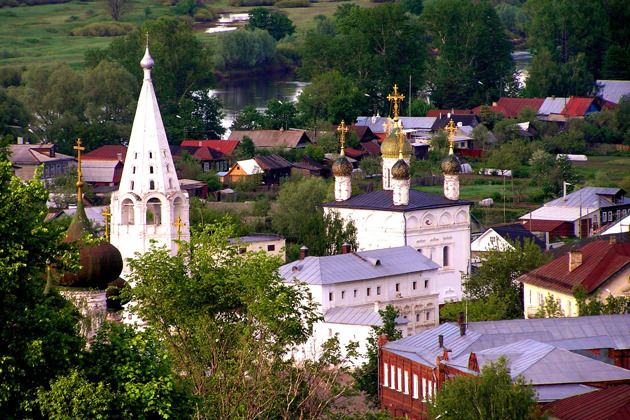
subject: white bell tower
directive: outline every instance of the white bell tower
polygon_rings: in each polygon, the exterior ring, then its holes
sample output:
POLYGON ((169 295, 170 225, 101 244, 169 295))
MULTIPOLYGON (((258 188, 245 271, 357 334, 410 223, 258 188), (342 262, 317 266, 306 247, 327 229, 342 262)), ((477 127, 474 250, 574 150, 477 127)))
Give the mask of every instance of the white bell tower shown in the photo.
POLYGON ((150 55, 147 39, 146 53, 140 63, 144 72, 143 84, 139 98, 119 189, 111 198, 111 243, 119 249, 125 262, 122 277, 130 273, 126 260, 132 258, 136 252, 144 253, 154 246, 165 246, 176 254, 178 247, 177 240, 189 241, 190 237, 189 228, 189 199, 187 193, 181 191, 170 150, 151 78, 151 72, 154 62, 150 55))

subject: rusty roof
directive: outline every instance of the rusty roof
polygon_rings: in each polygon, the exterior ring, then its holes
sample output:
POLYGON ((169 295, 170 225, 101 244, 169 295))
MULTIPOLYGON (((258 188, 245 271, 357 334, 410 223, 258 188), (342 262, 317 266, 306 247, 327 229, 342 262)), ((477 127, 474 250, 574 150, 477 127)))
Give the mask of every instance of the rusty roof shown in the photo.
POLYGON ((82 160, 94 160, 115 161, 119 161, 119 153, 122 157, 122 162, 124 163, 127 151, 127 147, 122 145, 106 145, 89 152, 82 155, 82 160))
POLYGON ((555 401, 544 405, 543 409, 550 412, 554 418, 561 420, 620 420, 630 418, 630 385, 626 384, 622 384, 610 388, 594 391, 555 401))
POLYGON ((541 107, 545 100, 544 98, 511 98, 501 97, 497 103, 497 106, 503 108, 506 112, 506 116, 509 118, 513 118, 517 116, 525 107, 530 107, 537 111, 541 107))
POLYGON ((583 116, 585 115, 595 99, 591 98, 571 97, 565 106, 560 115, 573 116, 583 116))
POLYGON ((371 141, 369 142, 361 143, 358 147, 362 148, 363 149, 370 155, 376 155, 380 154, 381 151, 380 146, 378 143, 371 141))
POLYGON ((573 288, 578 285, 582 285, 588 293, 592 292, 630 263, 630 243, 611 243, 605 240, 597 240, 575 250, 582 252, 582 264, 573 270, 569 272, 569 262, 570 254, 566 254, 546 264, 519 277, 517 281, 567 293, 572 293, 573 288))
POLYGON ((229 156, 231 156, 238 145, 240 141, 236 140, 184 140, 181 145, 186 146, 207 147, 229 156))
POLYGON ((551 232, 563 224, 570 224, 570 222, 551 220, 534 220, 521 220, 522 225, 531 231, 538 232, 551 232))
POLYGON ((485 106, 489 111, 490 111, 502 114, 505 117, 508 113, 506 109, 502 107, 498 106, 488 106, 482 105, 472 109, 472 113, 478 116, 485 106))
POLYGON ((428 111, 426 117, 438 117, 445 116, 448 114, 471 114, 474 112, 471 110, 459 110, 451 109, 441 110, 433 109, 428 111))

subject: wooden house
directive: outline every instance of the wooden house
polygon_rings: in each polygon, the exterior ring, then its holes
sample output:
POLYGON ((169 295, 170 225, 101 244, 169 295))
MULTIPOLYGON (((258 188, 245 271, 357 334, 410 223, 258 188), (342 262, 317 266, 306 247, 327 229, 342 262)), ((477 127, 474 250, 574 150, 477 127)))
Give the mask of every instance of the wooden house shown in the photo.
POLYGON ((256 149, 269 149, 278 148, 288 150, 299 148, 305 148, 307 144, 312 142, 304 130, 264 130, 242 131, 236 130, 231 132, 228 140, 235 140, 242 141, 244 137, 249 137, 252 141, 256 149))

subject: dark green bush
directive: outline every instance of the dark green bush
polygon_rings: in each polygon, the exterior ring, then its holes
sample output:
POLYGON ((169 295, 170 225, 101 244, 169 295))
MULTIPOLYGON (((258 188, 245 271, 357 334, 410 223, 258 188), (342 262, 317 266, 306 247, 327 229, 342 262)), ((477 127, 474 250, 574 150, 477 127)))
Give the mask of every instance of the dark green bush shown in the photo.
POLYGON ((291 8, 308 7, 312 6, 308 0, 280 0, 275 3, 275 7, 280 8, 291 8))
POLYGON ((71 35, 76 36, 86 36, 105 37, 125 35, 130 32, 135 28, 135 25, 131 23, 115 22, 97 22, 79 28, 75 28, 71 31, 71 35))

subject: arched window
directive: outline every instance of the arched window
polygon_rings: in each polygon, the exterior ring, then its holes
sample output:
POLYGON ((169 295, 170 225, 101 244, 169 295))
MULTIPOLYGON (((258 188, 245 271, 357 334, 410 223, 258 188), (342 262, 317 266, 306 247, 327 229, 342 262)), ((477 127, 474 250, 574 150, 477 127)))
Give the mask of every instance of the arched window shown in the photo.
POLYGON ((170 164, 167 164, 166 167, 166 172, 169 173, 170 171, 170 164))
POLYGON ((166 157, 167 155, 167 153, 165 149, 163 149, 163 157, 166 157))
POLYGON ((122 225, 134 225, 134 202, 130 199, 125 199, 122 203, 122 216, 121 214, 122 225))
POLYGON ((154 190, 155 188, 155 181, 151 180, 149 182, 149 188, 150 190, 154 190))
POLYGON ((182 198, 181 197, 177 197, 174 201, 174 208, 173 219, 175 222, 179 218, 184 219, 184 203, 182 198))
POLYGON ((130 184, 130 188, 133 192, 134 188, 134 181, 131 181, 130 184))
POLYGON ((161 201, 157 198, 151 198, 147 203, 146 220, 146 224, 149 225, 153 224, 157 226, 161 224, 161 201))
POLYGON ((154 173, 154 167, 151 165, 149 168, 149 173, 152 174, 154 173))
POLYGON ((153 153, 151 152, 149 152, 149 159, 152 159, 153 157, 153 153))
POLYGON ((450 265, 449 250, 450 252, 449 246, 445 246, 443 249, 443 267, 449 267, 450 265))
POLYGON ((173 187, 173 182, 171 178, 168 179, 169 187, 171 190, 173 187))
POLYGON ((136 172, 136 167, 134 166, 132 166, 132 174, 135 174, 136 172))

